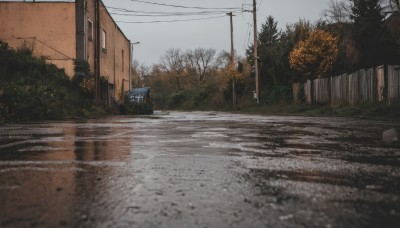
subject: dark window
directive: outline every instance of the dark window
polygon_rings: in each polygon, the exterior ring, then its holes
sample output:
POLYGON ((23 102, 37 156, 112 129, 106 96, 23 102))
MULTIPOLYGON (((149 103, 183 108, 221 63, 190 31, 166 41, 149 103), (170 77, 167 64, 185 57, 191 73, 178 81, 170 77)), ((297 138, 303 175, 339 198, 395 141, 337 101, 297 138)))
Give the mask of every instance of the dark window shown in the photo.
POLYGON ((87 32, 88 40, 93 41, 93 22, 89 20, 88 19, 87 28, 87 32))

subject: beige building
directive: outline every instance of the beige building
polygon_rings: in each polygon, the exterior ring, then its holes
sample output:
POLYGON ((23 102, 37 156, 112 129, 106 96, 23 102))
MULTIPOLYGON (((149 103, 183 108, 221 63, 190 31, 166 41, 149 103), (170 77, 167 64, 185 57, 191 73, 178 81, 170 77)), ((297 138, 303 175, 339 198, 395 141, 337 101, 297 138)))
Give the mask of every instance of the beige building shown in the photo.
POLYGON ((96 97, 103 100, 109 104, 122 102, 124 93, 130 89, 131 43, 114 21, 101 0, 76 0, 72 2, 46 2, 0 1, 0 39, 8 43, 11 47, 16 48, 26 45, 32 48, 35 55, 44 57, 47 61, 65 69, 66 72, 71 78, 74 74, 74 59, 85 60, 90 64, 91 71, 95 74, 97 88, 96 97), (105 77, 108 81, 107 89, 99 83, 101 77, 105 77))

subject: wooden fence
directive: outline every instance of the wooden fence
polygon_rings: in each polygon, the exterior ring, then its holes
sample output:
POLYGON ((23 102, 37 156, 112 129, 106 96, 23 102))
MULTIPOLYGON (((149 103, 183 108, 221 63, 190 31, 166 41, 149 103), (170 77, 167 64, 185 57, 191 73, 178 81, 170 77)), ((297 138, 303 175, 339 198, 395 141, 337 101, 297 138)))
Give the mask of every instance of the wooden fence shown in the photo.
POLYGON ((390 66, 381 66, 374 68, 366 69, 362 69, 350 74, 343 74, 338 76, 327 78, 316 79, 312 81, 308 80, 304 85, 304 89, 306 100, 308 104, 325 104, 329 103, 334 104, 336 103, 349 104, 354 106, 363 103, 387 102, 391 105, 400 105, 400 66, 388 65, 390 66))
POLYGON ((388 80, 387 87, 387 100, 390 105, 400 104, 400 67, 398 66, 388 66, 388 77, 387 82, 388 80))

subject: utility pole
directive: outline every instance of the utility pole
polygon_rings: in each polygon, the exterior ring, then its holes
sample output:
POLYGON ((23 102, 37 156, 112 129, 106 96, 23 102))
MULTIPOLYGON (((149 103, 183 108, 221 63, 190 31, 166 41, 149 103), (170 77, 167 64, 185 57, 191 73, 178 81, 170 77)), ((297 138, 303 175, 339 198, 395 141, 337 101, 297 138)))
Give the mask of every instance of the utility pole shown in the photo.
MULTIPOLYGON (((231 39, 231 44, 230 61, 230 68, 234 68, 234 50, 233 33, 233 16, 234 16, 232 12, 226 14, 229 16, 230 16, 230 21, 231 39)), ((236 100, 235 83, 235 78, 232 78, 232 106, 234 112, 236 109, 236 100)))
POLYGON ((253 19, 254 27, 254 53, 255 71, 256 90, 256 99, 258 105, 259 103, 260 92, 259 87, 259 76, 258 57, 258 43, 257 24, 257 13, 256 0, 253 0, 253 19))

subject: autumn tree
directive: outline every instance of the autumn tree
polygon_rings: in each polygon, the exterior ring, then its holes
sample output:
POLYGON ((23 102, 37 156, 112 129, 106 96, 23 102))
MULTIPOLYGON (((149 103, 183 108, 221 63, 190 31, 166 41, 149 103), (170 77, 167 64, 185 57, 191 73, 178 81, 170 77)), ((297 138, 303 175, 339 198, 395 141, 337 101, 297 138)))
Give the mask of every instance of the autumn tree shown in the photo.
MULTIPOLYGON (((260 97, 262 102, 276 102, 290 100, 291 92, 291 83, 299 78, 300 78, 300 73, 290 68, 289 59, 289 54, 298 42, 306 39, 315 26, 306 20, 300 20, 297 22, 292 24, 288 24, 284 30, 278 29, 278 22, 271 16, 269 16, 263 25, 261 31, 258 35, 258 40, 259 46, 258 53, 260 64, 260 97), (288 92, 282 95, 281 91, 290 91, 288 92)), ((253 76, 245 80, 246 87, 250 87, 244 89, 247 93, 251 94, 254 89, 250 84, 254 85, 254 73, 253 76)), ((246 51, 247 63, 254 66, 253 51, 253 46, 250 46, 246 51)))
POLYGON ((290 67, 300 72, 308 79, 312 79, 324 77, 331 70, 332 66, 336 59, 338 54, 337 40, 338 39, 331 34, 325 31, 318 29, 310 33, 309 37, 305 40, 298 43, 297 44, 289 55, 290 67))

